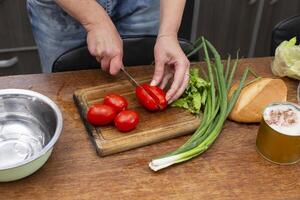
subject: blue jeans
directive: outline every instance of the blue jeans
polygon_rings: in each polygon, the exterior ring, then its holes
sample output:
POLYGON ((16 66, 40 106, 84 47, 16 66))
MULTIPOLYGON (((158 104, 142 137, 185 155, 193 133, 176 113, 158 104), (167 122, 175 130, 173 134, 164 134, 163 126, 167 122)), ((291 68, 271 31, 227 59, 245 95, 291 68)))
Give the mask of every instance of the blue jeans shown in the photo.
MULTIPOLYGON (((27 0, 27 8, 34 36, 38 49, 42 66, 43 72, 48 73, 52 71, 52 66, 55 60, 63 53, 71 49, 86 43, 86 32, 81 24, 65 12, 56 4, 54 0, 27 0)), ((150 35, 155 35, 158 33, 159 25, 159 0, 96 0, 106 11, 114 23, 121 36, 150 35)))

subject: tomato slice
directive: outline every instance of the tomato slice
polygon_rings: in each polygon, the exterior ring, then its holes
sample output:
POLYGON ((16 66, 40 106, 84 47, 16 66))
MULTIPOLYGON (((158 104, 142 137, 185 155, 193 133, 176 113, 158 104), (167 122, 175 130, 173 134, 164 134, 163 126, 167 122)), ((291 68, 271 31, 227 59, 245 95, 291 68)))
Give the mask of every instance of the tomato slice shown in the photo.
POLYGON ((151 111, 159 111, 165 109, 167 106, 167 102, 165 96, 166 96, 163 90, 156 86, 151 86, 148 84, 144 84, 136 88, 136 94, 137 98, 142 106, 151 111))
POLYGON ((148 84, 144 84, 143 87, 149 95, 153 98, 160 110, 162 110, 166 108, 167 106, 166 95, 163 90, 162 91, 159 87, 155 86, 151 86, 148 84))
POLYGON ((146 91, 142 86, 140 86, 136 88, 136 96, 140 104, 144 107, 150 111, 154 111, 158 110, 158 107, 155 101, 146 91))

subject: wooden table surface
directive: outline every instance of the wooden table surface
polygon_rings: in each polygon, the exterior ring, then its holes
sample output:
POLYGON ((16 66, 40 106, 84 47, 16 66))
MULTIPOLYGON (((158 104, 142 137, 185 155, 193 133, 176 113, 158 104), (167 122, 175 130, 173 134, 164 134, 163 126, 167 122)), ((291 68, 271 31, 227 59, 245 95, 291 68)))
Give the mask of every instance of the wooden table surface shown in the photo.
MULTIPOLYGON (((183 143, 189 137, 183 137, 114 155, 103 158, 97 156, 94 148, 89 139, 72 99, 73 92, 77 89, 95 86, 108 81, 113 83, 113 79, 98 70, 49 74, 12 76, 0 78, 0 88, 18 88, 34 90, 46 95, 55 101, 62 111, 64 119, 64 127, 63 132, 48 162, 34 174, 22 180, 8 183, 0 183, 0 200, 19 199, 145 199, 263 199, 300 199, 300 163, 288 166, 281 166, 269 163, 258 155, 255 148, 255 142, 258 125, 243 125, 227 121, 221 134, 215 143, 206 153, 186 163, 168 168, 157 173, 151 171, 148 167, 148 162, 153 158, 174 149, 183 143)), ((271 58, 258 58, 241 60, 238 75, 243 67, 251 65, 261 76, 272 76, 270 69, 271 58)), ((296 102, 296 88, 297 82, 289 79, 284 79, 289 86, 289 100, 296 102)), ((148 67, 129 69, 135 77, 142 73, 153 73, 152 69, 148 67)))

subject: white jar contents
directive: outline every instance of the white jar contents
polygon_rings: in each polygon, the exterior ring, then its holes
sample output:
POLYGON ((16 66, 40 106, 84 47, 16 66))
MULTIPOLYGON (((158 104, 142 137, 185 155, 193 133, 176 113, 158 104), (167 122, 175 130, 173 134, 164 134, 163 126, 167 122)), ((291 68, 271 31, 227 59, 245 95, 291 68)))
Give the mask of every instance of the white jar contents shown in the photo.
POLYGON ((266 108, 263 114, 264 119, 267 124, 272 128, 277 131, 283 134, 293 136, 300 136, 300 109, 295 105, 287 103, 284 103, 280 104, 274 104, 266 108))

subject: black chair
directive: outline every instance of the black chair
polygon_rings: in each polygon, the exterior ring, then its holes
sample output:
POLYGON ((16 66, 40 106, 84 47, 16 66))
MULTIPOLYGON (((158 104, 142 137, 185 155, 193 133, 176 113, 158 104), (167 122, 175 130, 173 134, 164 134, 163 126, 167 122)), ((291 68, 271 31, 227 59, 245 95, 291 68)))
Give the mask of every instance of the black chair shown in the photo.
POLYGON ((291 39, 292 38, 296 36, 297 38, 298 43, 299 45, 300 35, 300 15, 295 15, 297 16, 294 16, 282 21, 275 26, 272 32, 271 47, 271 55, 274 55, 277 47, 282 41, 291 39))
MULTIPOLYGON (((156 36, 145 36, 141 37, 123 37, 123 54, 124 52, 123 60, 124 66, 148 65, 152 63, 154 59, 153 50, 156 40, 156 36)), ((85 45, 70 50, 64 53, 56 59, 53 65, 52 70, 54 72, 58 72, 78 70, 83 70, 88 69, 99 68, 99 64, 94 57, 90 54, 86 45, 85 45)), ((183 39, 179 39, 180 46, 186 54, 194 48, 192 43, 187 40, 183 39)), ((198 60, 198 55, 195 55, 190 58, 190 60, 194 61, 198 60)))

